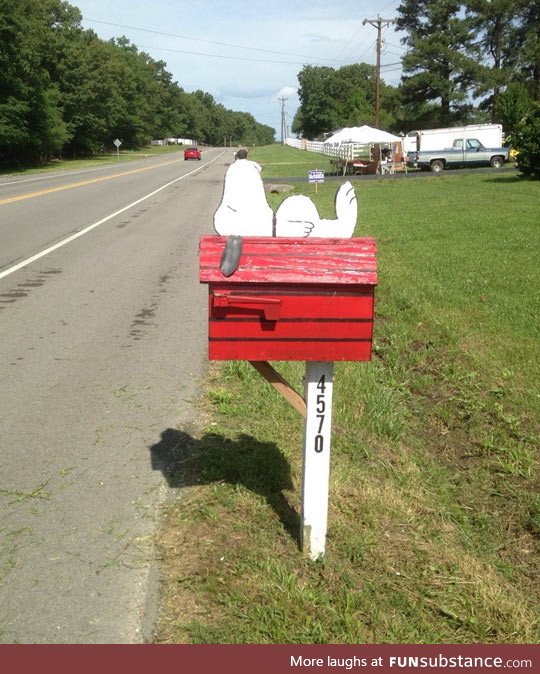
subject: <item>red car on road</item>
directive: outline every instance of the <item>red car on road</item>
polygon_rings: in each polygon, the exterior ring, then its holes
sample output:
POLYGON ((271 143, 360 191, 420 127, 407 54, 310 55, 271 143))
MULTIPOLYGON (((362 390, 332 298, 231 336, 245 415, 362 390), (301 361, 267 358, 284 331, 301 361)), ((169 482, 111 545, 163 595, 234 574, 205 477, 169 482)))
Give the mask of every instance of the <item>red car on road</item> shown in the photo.
POLYGON ((201 160, 201 152, 199 148, 195 147, 187 147, 184 151, 184 160, 194 159, 201 160))

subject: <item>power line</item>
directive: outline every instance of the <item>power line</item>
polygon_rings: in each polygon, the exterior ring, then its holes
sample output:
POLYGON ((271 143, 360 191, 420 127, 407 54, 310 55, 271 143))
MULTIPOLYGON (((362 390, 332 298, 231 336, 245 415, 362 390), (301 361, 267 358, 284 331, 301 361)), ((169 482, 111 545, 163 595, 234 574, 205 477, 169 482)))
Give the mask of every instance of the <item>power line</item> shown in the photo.
POLYGON ((392 2, 391 2, 380 10, 382 12, 386 11, 386 9, 387 9, 393 5, 394 5, 401 1, 399 0, 392 0, 392 2))
POLYGON ((300 62, 271 60, 269 59, 252 59, 244 57, 239 57, 198 52, 161 47, 141 45, 137 43, 131 43, 140 49, 154 50, 158 50, 189 55, 210 57, 215 58, 229 60, 234 60, 247 62, 280 64, 295 65, 305 65, 305 61, 300 62))
POLYGON ((406 48, 401 45, 397 45, 393 43, 391 43, 386 40, 385 39, 385 44, 393 47, 401 49, 404 51, 406 51, 406 48))
POLYGON ((384 70, 384 74, 387 74, 393 72, 397 72, 401 70, 403 68, 399 67, 394 67, 396 68, 390 68, 386 70, 384 70))
POLYGON ((342 48, 341 48, 336 57, 333 61, 333 63, 337 61, 337 56, 340 56, 345 52, 349 45, 354 39, 357 36, 361 29, 361 27, 357 29, 353 35, 342 48))
MULTIPOLYGON (((258 48, 230 43, 208 40, 177 34, 143 28, 99 20, 83 17, 85 21, 100 24, 121 28, 149 33, 164 36, 182 39, 232 48, 244 49, 245 50, 262 52, 272 54, 277 54, 283 56, 295 56, 301 58, 305 58, 313 60, 333 62, 337 60, 323 57, 317 57, 294 53, 290 53, 281 51, 276 51, 262 48, 258 48)), ((184 53, 195 53, 193 52, 181 52, 184 53)), ((267 61, 271 63, 276 61, 267 61)), ((346 61, 339 61, 344 63, 346 61)))
POLYGON ((356 57, 357 61, 361 61, 359 60, 369 51, 375 47, 376 47, 376 41, 374 41, 356 57))

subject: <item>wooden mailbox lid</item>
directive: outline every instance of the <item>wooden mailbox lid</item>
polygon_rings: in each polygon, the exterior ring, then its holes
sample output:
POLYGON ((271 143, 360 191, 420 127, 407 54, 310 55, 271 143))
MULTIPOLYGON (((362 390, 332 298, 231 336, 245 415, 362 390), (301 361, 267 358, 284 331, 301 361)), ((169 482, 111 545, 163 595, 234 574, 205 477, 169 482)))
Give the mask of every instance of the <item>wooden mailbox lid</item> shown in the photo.
POLYGON ((244 237, 239 267, 230 277, 224 277, 220 269, 221 258, 227 239, 219 236, 203 236, 200 240, 200 282, 209 284, 209 356, 211 360, 299 360, 308 361, 369 360, 371 356, 374 304, 374 291, 377 281, 375 240, 371 238, 355 238, 349 239, 244 237))

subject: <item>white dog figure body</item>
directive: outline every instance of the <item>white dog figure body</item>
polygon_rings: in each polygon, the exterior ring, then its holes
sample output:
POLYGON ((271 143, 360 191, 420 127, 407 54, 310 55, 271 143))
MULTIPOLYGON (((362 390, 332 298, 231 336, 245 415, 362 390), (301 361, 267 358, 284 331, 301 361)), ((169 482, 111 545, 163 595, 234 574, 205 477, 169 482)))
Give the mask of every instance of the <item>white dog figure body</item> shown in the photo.
POLYGON ((297 195, 286 198, 276 212, 274 226, 274 214, 267 202, 258 164, 246 159, 248 153, 244 150, 238 150, 236 161, 229 167, 226 174, 222 201, 214 216, 214 228, 220 236, 266 236, 310 238, 318 237, 335 238, 351 238, 355 229, 357 217, 357 200, 352 184, 348 181, 340 187, 336 196, 336 220, 321 219, 314 203, 307 196, 297 195))
POLYGON ((242 236, 272 236, 274 214, 266 200, 263 182, 260 176, 261 166, 245 158, 235 159, 226 172, 222 201, 214 216, 214 226, 217 233, 223 236, 235 235, 242 236))

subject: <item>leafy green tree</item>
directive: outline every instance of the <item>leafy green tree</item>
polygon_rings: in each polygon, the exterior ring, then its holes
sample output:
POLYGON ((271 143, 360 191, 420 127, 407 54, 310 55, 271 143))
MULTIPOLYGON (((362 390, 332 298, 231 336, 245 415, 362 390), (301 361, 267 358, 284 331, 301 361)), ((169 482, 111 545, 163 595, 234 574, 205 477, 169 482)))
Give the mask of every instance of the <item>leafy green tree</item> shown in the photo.
POLYGON ((59 89, 51 80, 44 57, 46 32, 55 24, 55 12, 61 13, 64 3, 54 0, 47 0, 41 4, 33 0, 21 0, 16 3, 0 0, 0 156, 8 160, 15 159, 22 162, 35 158, 45 158, 60 150, 68 137, 68 130, 62 118, 59 89))
POLYGON ((62 98, 63 116, 69 131, 69 139, 63 151, 75 156, 81 154, 92 154, 99 151, 106 142, 110 125, 110 103, 115 94, 115 83, 107 75, 106 64, 110 56, 105 45, 92 31, 80 31, 77 37, 73 37, 65 47, 62 58, 56 65, 56 74, 62 98))
POLYGON ((22 41, 25 27, 24 14, 19 11, 16 5, 9 0, 0 0, 0 146, 4 157, 9 157, 16 147, 27 144, 30 139, 30 131, 28 127, 28 118, 30 106, 30 93, 33 86, 38 85, 30 77, 22 78, 21 73, 33 74, 37 59, 36 55, 32 55, 22 41))
POLYGON ((191 137, 200 140, 204 142, 208 142, 212 134, 211 123, 211 108, 216 104, 212 96, 201 90, 198 90, 190 94, 191 102, 190 112, 191 111, 189 128, 191 137))
POLYGON ((241 144, 252 145, 269 144, 273 142, 275 133, 273 128, 258 123, 252 115, 244 112, 227 110, 223 105, 217 103, 209 93, 198 90, 188 96, 188 128, 191 136, 206 143, 219 145, 224 142, 231 142, 236 145, 241 144))
POLYGON ((301 132, 303 136, 312 139, 325 132, 331 131, 337 127, 337 100, 337 87, 334 69, 326 66, 311 66, 307 65, 298 73, 300 106, 292 126, 294 132, 301 132))
POLYGON ((167 120, 170 131, 170 137, 186 137, 188 130, 186 100, 188 96, 182 88, 175 82, 173 82, 167 93, 167 120))
POLYGON ((273 143, 275 138, 275 129, 268 125, 257 123, 258 135, 258 145, 268 145, 273 143))
MULTIPOLYGON (((364 124, 373 124, 375 100, 375 67, 365 64, 353 64, 336 70, 334 76, 335 81, 334 90, 338 90, 336 98, 336 117, 335 126, 358 126, 364 124)), ((381 100, 385 96, 381 90, 381 100)), ((382 108, 387 108, 383 103, 382 108)))
POLYGON ((534 103, 527 116, 519 125, 514 135, 515 144, 519 151, 517 160, 520 173, 524 177, 540 180, 540 104, 534 103))
POLYGON ((156 112, 160 108, 161 90, 151 73, 152 69, 151 59, 146 53, 141 52, 124 37, 109 42, 109 58, 106 66, 113 81, 116 91, 110 130, 111 140, 117 137, 123 141, 125 147, 136 147, 147 144, 161 131, 156 112))
POLYGON ((81 11, 63 0, 0 0, 0 160, 23 162, 46 158, 66 152, 75 155, 93 153, 112 144, 115 137, 122 139, 124 148, 141 146, 156 138, 187 136, 209 143, 221 143, 242 122, 237 137, 239 142, 272 142, 274 130, 259 124, 248 113, 233 113, 217 103, 211 95, 203 91, 187 94, 174 82, 163 61, 157 61, 122 37, 108 41, 100 40, 94 32, 81 29, 81 11))
POLYGON ((492 121, 500 121, 498 114, 498 101, 499 97, 515 73, 516 65, 516 51, 515 47, 517 35, 516 17, 519 13, 523 4, 523 0, 470 0, 467 4, 467 15, 471 22, 471 27, 477 37, 474 45, 482 59, 477 75, 477 80, 475 88, 475 96, 483 98, 479 105, 480 109, 488 110, 492 121))
POLYGON ((436 103, 439 107, 436 123, 443 126, 467 120, 473 107, 470 97, 471 88, 478 76, 478 63, 475 57, 474 36, 471 20, 461 13, 463 3, 456 0, 403 0, 398 9, 397 27, 407 34, 401 41, 409 48, 403 59, 402 93, 404 104, 425 103, 436 103))
POLYGON ((58 154, 62 149, 69 138, 69 130, 62 117, 62 109, 60 101, 60 92, 56 86, 48 86, 44 91, 42 96, 39 101, 43 117, 37 118, 35 115, 31 121, 31 125, 36 135, 39 139, 39 149, 41 159, 48 159, 58 154))
POLYGON ((229 121, 229 137, 233 144, 243 144, 250 127, 248 119, 244 114, 238 111, 235 111, 230 114, 229 121))
POLYGON ((495 110, 496 118, 501 123, 506 134, 506 140, 510 143, 514 144, 514 135, 518 128, 526 119, 530 111, 533 106, 533 102, 530 97, 524 84, 517 82, 511 82, 506 88, 504 92, 500 93, 497 99, 497 106, 495 110))
MULTIPOLYGON (((314 138, 345 126, 356 126, 374 123, 375 99, 375 67, 363 63, 345 66, 336 70, 328 67, 305 66, 298 76, 300 85, 299 96, 301 104, 293 122, 292 130, 308 138, 314 138)), ((399 97, 395 88, 381 82, 381 127, 391 129, 395 126, 396 114, 399 105, 399 97)))
POLYGON ((537 0, 533 2, 523 0, 520 11, 517 17, 518 26, 517 33, 517 41, 515 46, 517 53, 517 71, 522 82, 526 85, 533 100, 540 101, 540 4, 537 0))

